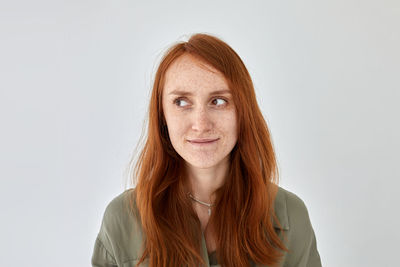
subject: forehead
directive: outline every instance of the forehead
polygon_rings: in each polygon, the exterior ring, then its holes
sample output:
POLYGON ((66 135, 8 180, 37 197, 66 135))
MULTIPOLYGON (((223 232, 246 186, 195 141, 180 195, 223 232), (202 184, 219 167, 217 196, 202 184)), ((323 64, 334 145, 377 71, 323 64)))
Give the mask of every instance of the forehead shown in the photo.
POLYGON ((210 65, 188 54, 184 54, 176 59, 168 68, 165 75, 164 94, 168 94, 174 90, 182 90, 189 91, 193 93, 201 91, 220 90, 229 90, 228 84, 223 74, 210 65))

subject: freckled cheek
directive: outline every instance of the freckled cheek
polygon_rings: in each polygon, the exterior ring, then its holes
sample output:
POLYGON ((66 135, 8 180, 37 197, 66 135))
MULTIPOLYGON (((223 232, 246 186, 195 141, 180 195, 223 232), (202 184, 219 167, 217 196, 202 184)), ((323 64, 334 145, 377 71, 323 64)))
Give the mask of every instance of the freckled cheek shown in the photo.
POLYGON ((184 120, 180 119, 177 117, 171 119, 167 121, 168 130, 170 137, 171 140, 178 141, 185 137, 185 129, 187 128, 186 123, 184 120))
POLYGON ((232 125, 236 124, 237 120, 237 117, 235 113, 227 113, 220 117, 223 117, 223 121, 228 125, 232 125))
POLYGON ((232 136, 236 136, 234 137, 237 138, 237 117, 235 113, 233 114, 227 114, 223 121, 224 125, 225 126, 223 126, 226 132, 232 136))

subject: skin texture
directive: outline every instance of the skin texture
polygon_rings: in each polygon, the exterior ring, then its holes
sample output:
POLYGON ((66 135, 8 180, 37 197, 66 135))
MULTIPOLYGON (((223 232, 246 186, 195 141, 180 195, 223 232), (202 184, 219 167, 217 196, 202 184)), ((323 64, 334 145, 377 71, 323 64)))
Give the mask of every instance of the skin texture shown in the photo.
MULTIPOLYGON (((163 110, 172 146, 184 160, 188 171, 192 194, 195 198, 208 203, 212 203, 214 199, 212 193, 223 184, 229 167, 229 155, 237 141, 237 114, 229 88, 224 75, 212 67, 188 54, 184 54, 175 60, 167 70, 162 98, 163 110), (200 138, 219 139, 212 144, 203 146, 197 146, 188 141, 200 138), (193 95, 171 94, 174 90, 186 91, 193 95), (225 93, 214 94, 212 93, 220 90, 229 90, 225 93)), ((207 207, 194 202, 194 207, 198 214, 204 231, 208 221, 207 207)))

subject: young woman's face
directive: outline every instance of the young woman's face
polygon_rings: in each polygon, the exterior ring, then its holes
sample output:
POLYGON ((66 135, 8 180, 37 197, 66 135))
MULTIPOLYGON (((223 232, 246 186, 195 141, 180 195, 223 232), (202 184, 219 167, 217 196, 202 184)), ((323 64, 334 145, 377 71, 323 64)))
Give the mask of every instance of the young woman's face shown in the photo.
POLYGON ((169 135, 172 145, 176 151, 190 166, 204 169, 214 167, 229 162, 229 155, 237 141, 237 119, 236 110, 230 90, 223 74, 212 67, 202 62, 187 54, 183 54, 174 61, 169 67, 166 73, 165 82, 162 95, 162 104, 169 135))

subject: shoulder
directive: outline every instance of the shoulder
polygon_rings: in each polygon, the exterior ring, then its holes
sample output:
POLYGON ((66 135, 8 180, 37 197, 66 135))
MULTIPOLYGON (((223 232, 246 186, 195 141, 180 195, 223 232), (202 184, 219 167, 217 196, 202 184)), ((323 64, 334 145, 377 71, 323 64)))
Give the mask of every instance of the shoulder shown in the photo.
MULTIPOLYGON (((285 256, 285 263, 289 266, 321 266, 320 258, 318 253, 315 234, 311 223, 307 207, 304 202, 300 197, 293 193, 280 187, 279 186, 275 201, 275 211, 277 218, 282 225, 284 240, 289 251, 285 256)), ((273 225, 278 228, 276 224, 273 225)))
POLYGON ((101 229, 110 235, 116 236, 119 232, 123 231, 125 232, 132 228, 135 231, 139 230, 138 227, 140 225, 140 221, 136 205, 135 196, 135 189, 128 189, 116 196, 109 202, 104 211, 101 229))
POLYGON ((137 207, 136 206, 134 195, 135 191, 134 189, 128 189, 113 198, 108 204, 105 209, 104 214, 103 220, 111 221, 114 220, 123 219, 127 217, 132 215, 130 211, 130 204, 132 200, 133 207, 137 207))
POLYGON ((117 259, 135 259, 139 250, 143 236, 140 219, 137 215, 137 212, 135 200, 135 189, 128 189, 113 198, 106 207, 104 212, 100 230, 98 234, 98 238, 107 251, 108 251, 117 259))
MULTIPOLYGON (((287 190, 279 186, 278 188, 274 203, 275 213, 284 231, 285 230, 289 230, 292 228, 298 228, 303 226, 309 223, 309 216, 307 208, 303 200, 298 196, 294 193, 287 190)), ((277 227, 277 224, 274 225, 277 227)))

